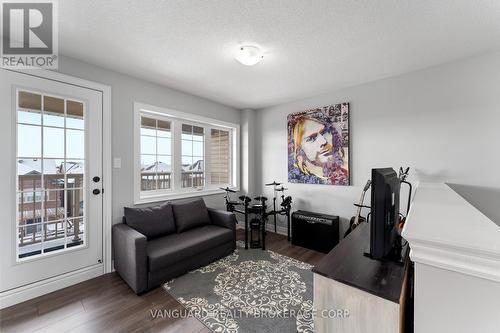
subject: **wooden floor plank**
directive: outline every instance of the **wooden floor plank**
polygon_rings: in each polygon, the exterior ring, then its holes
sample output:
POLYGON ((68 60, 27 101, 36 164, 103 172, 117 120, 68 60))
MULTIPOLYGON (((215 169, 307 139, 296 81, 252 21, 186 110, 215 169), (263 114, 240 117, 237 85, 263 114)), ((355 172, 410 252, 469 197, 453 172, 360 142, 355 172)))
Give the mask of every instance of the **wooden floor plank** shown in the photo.
MULTIPOLYGON (((153 318, 150 310, 184 310, 181 304, 174 298, 160 287, 139 296, 134 293, 116 273, 110 273, 54 292, 8 308, 0 310, 0 332, 34 332, 38 333, 87 332, 181 332, 207 333, 211 332, 203 324, 194 318, 153 318)), ((284 236, 268 232, 266 238, 266 249, 315 265, 325 254, 291 245, 284 236)), ((242 230, 237 230, 237 240, 244 240, 244 234, 242 230)))

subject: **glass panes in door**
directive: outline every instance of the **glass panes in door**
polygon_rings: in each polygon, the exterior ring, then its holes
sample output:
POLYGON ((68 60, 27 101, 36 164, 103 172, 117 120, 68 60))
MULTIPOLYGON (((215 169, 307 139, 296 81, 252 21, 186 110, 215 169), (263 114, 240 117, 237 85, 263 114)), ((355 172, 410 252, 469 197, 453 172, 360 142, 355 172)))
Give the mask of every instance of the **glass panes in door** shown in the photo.
POLYGON ((53 96, 37 92, 18 90, 17 95, 17 170, 17 251, 19 259, 86 245, 85 225, 85 106, 83 102, 59 96, 53 96))

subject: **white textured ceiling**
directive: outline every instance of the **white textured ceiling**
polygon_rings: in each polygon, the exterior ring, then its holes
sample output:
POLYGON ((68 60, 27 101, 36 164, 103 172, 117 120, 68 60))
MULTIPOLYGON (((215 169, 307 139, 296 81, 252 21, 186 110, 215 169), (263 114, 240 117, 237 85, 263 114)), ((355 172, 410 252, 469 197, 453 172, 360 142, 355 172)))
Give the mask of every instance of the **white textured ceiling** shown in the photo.
POLYGON ((399 74, 500 48, 500 0, 260 0, 147 0, 61 0, 59 4, 60 30, 60 52, 65 55, 214 100, 238 108, 259 108, 299 99, 353 85, 399 74), (231 54, 237 46, 250 42, 257 44, 265 51, 265 60, 253 67, 245 67, 235 61, 231 54))

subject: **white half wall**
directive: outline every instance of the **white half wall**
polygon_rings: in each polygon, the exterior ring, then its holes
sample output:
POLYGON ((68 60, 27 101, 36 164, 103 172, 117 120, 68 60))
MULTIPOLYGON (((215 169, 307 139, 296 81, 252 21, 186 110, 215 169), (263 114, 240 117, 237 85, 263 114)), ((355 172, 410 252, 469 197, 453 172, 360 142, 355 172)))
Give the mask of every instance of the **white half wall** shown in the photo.
MULTIPOLYGON (((443 182, 464 185, 456 188, 465 197, 478 197, 477 192, 465 193, 470 185, 475 189, 483 187, 500 193, 500 174, 497 169, 500 164, 500 51, 487 54, 399 76, 361 85, 330 93, 256 111, 255 137, 256 151, 255 190, 272 197, 272 189, 264 187, 264 183, 275 180, 287 183, 287 128, 286 117, 290 113, 331 104, 350 102, 351 173, 353 186, 339 186, 296 184, 286 184, 294 200, 293 209, 305 209, 349 218, 356 212, 352 202, 358 201, 362 187, 371 176, 371 169, 377 167, 388 167, 411 166, 410 181, 443 182)), ((489 217, 498 223, 500 206, 491 203, 486 210, 490 211, 489 217)), ((405 212, 406 204, 402 199, 402 212, 405 212)), ((336 73, 324 73, 331 76, 336 73)))
POLYGON ((500 324, 499 308, 500 286, 498 282, 479 278, 419 263, 415 264, 415 304, 414 313, 415 319, 414 328, 416 333, 439 332, 448 332, 461 333, 472 332, 491 333, 498 332, 500 324))

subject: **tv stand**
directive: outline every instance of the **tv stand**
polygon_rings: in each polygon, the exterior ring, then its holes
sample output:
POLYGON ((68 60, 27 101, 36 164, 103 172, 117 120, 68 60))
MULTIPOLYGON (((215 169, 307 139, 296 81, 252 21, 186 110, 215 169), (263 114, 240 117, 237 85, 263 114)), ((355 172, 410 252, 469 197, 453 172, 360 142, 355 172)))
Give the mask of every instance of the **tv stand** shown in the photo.
POLYGON ((400 254, 401 260, 395 262, 392 257, 379 260, 372 259, 363 254, 370 239, 370 226, 366 223, 362 223, 345 238, 314 267, 314 308, 320 315, 324 309, 347 310, 350 314, 346 317, 339 317, 331 318, 319 315, 314 318, 315 332, 352 332, 393 333, 404 332, 405 325, 412 327, 412 312, 406 309, 411 304, 408 300, 411 267, 408 257, 408 247, 404 247, 400 254))

